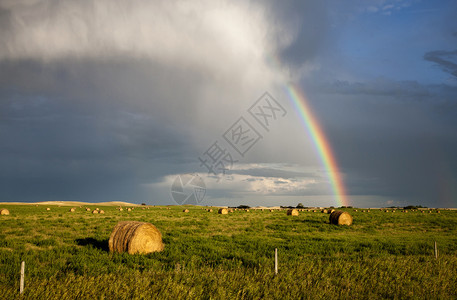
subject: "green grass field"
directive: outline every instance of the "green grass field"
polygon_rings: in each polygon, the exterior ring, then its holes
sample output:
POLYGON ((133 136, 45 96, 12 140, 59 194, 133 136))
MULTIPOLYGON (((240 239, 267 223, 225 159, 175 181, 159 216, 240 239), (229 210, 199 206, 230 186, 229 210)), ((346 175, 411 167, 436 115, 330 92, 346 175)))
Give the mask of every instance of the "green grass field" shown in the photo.
POLYGON ((329 225, 328 214, 301 211, 298 217, 286 216, 285 211, 236 211, 228 215, 218 215, 216 211, 209 213, 199 207, 189 207, 190 213, 182 213, 183 207, 177 206, 168 210, 163 207, 152 207, 148 210, 117 211, 115 207, 98 207, 105 211, 105 215, 95 215, 80 208, 71 214, 68 207, 49 206, 52 210, 46 211, 44 206, 22 205, 2 205, 10 211, 10 215, 0 217, 0 299, 250 299, 457 299, 457 211, 442 211, 438 213, 421 213, 417 211, 388 213, 373 209, 370 213, 345 209, 355 218, 352 227, 329 225), (113 254, 108 252, 108 240, 114 225, 123 220, 145 221, 154 224, 162 233, 166 246, 163 252, 144 255, 113 254), (25 261, 25 287, 23 295, 19 296, 20 262, 25 261), (279 252, 279 274, 274 273, 274 248, 279 252), (438 244, 439 258, 435 258, 434 241, 438 244))

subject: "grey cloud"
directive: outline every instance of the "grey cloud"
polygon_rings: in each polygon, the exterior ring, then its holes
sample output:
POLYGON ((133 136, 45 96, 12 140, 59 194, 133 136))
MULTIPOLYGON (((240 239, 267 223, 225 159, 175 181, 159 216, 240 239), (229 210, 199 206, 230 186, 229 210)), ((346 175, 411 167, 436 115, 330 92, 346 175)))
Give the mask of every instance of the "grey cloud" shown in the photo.
POLYGON ((449 73, 457 77, 457 50, 451 51, 439 50, 437 51, 432 51, 428 52, 424 55, 424 59, 435 63, 444 71, 449 73))
POLYGON ((277 180, 273 182, 276 184, 287 184, 288 182, 280 180, 277 180))
POLYGON ((414 97, 418 99, 430 96, 429 88, 422 85, 415 81, 395 81, 384 79, 379 79, 375 81, 351 83, 347 81, 336 81, 329 83, 320 83, 319 85, 311 88, 316 88, 321 92, 339 94, 351 94, 378 95, 392 95, 414 97))
POLYGON ((450 194, 444 195, 441 184, 446 181, 450 188, 457 183, 457 161, 453 152, 457 154, 457 138, 455 134, 457 126, 457 87, 446 85, 429 85, 412 82, 385 81, 381 82, 356 83, 340 82, 328 86, 320 85, 313 88, 309 85, 307 90, 314 109, 325 130, 344 176, 349 193, 353 195, 375 195, 401 198, 410 203, 426 203, 429 207, 451 202, 450 194))
POLYGON ((328 13, 328 1, 314 1, 288 0, 279 2, 275 1, 270 1, 270 19, 272 23, 280 23, 285 29, 283 33, 279 33, 280 37, 283 34, 287 35, 293 32, 295 35, 291 43, 281 50, 280 55, 282 62, 288 65, 293 69, 313 60, 318 53, 324 42, 327 37, 327 32, 329 28, 328 13))
POLYGON ((372 99, 398 99, 399 102, 409 101, 422 102, 426 102, 436 109, 443 107, 450 107, 455 105, 457 97, 457 89, 453 86, 442 84, 425 84, 415 81, 396 81, 383 78, 365 82, 352 82, 337 80, 332 82, 318 81, 307 81, 302 84, 306 86, 306 90, 316 94, 326 94, 343 95, 352 96, 350 95, 366 96, 366 102, 372 99))
POLYGON ((277 169, 267 168, 251 168, 253 169, 240 170, 236 170, 230 171, 230 173, 244 175, 248 175, 256 177, 262 177, 283 178, 287 179, 300 178, 316 178, 316 174, 303 172, 297 172, 277 169))

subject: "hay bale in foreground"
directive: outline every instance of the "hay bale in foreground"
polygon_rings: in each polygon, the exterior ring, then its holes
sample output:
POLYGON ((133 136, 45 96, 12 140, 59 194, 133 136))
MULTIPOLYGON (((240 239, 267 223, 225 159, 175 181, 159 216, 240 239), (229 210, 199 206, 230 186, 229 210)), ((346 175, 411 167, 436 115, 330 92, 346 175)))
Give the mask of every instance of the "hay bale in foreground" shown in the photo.
POLYGON ((299 214, 298 210, 296 209, 291 209, 287 210, 287 215, 296 216, 300 215, 299 214))
POLYGON ((72 208, 68 211, 72 212, 75 212, 75 208, 72 208))
POLYGON ((154 225, 145 222, 131 221, 122 221, 115 226, 109 240, 109 248, 110 252, 127 252, 130 254, 139 253, 141 254, 155 252, 159 252, 164 249, 164 245, 162 241, 162 236, 159 230, 154 225))
POLYGON ((10 213, 8 209, 0 209, 0 215, 9 215, 10 213))
POLYGON ((97 210, 93 210, 92 213, 94 214, 98 214, 100 212, 97 210))
POLYGON ((325 214, 329 213, 328 212, 328 210, 327 209, 323 209, 321 212, 325 214))
POLYGON ((189 210, 188 209, 184 209, 183 212, 185 213, 189 213, 189 210))
POLYGON ((225 208, 221 208, 218 210, 218 214, 228 214, 228 210, 225 208))
POLYGON ((90 208, 86 208, 86 211, 90 212, 92 210, 90 208))
POLYGON ((52 210, 48 207, 48 208, 45 209, 48 211, 52 210))
POLYGON ((343 211, 334 211, 334 212, 330 214, 329 220, 331 224, 340 225, 351 225, 353 220, 352 216, 348 213, 343 211))
POLYGON ((100 210, 99 213, 100 214, 104 214, 105 213, 104 210, 100 210))

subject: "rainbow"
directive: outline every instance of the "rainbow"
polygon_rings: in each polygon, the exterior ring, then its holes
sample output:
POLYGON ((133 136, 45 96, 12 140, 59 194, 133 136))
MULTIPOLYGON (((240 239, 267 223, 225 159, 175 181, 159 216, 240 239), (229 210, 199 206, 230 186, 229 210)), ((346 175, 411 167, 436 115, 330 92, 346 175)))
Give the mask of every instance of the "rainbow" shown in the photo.
POLYGON ((294 107, 299 114, 301 122, 303 126, 310 136, 317 151, 321 161, 327 172, 333 191, 336 203, 340 206, 346 206, 350 205, 348 200, 347 200, 345 187, 339 170, 338 165, 329 143, 317 120, 315 119, 307 101, 306 97, 299 87, 291 83, 286 85, 286 91, 292 101, 294 107))

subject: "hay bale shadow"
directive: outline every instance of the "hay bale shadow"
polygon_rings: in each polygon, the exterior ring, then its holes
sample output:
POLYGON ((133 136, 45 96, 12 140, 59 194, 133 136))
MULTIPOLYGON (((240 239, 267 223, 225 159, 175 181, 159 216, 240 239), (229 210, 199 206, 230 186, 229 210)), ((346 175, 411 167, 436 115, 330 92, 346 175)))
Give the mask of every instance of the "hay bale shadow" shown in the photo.
POLYGON ((108 239, 99 240, 92 238, 84 238, 82 239, 77 239, 75 240, 78 245, 83 246, 91 246, 94 248, 108 252, 109 252, 108 241, 108 239))

